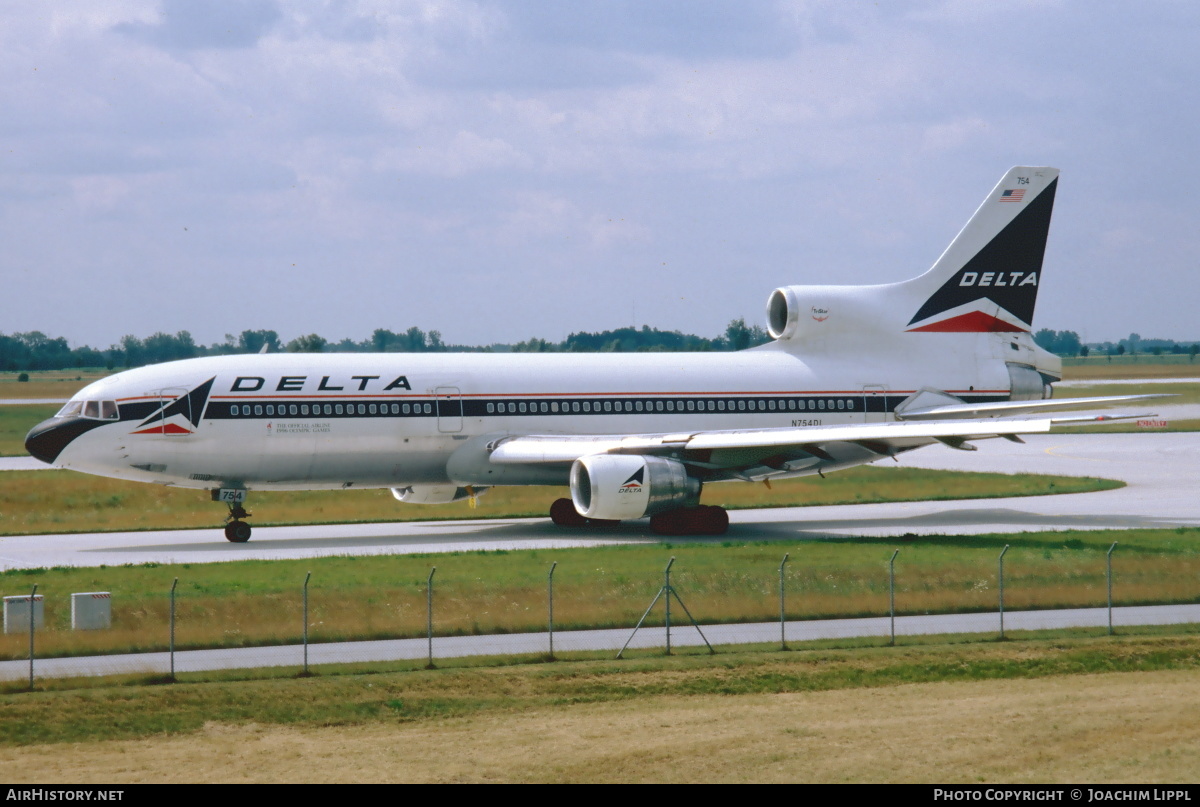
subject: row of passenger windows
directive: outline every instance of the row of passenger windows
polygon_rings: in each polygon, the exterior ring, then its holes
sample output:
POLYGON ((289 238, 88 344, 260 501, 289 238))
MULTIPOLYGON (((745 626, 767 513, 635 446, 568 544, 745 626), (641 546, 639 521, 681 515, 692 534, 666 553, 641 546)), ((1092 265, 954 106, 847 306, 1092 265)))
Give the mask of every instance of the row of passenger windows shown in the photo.
MULTIPOLYGON (((545 414, 666 413, 691 412, 769 412, 862 411, 862 399, 842 398, 813 398, 800 400, 793 398, 741 398, 737 399, 667 399, 556 401, 509 401, 485 403, 467 400, 461 411, 457 400, 444 402, 442 414, 473 416, 492 415, 545 414)), ((230 417, 264 417, 377 416, 417 416, 434 414, 434 405, 429 403, 256 403, 229 405, 228 412, 230 417)))
POLYGON ((827 399, 804 400, 788 399, 729 399, 639 400, 552 402, 514 402, 486 403, 487 414, 558 413, 684 412, 715 412, 738 411, 742 412, 855 410, 854 401, 845 398, 827 399))
POLYGON ((433 409, 431 403, 403 404, 396 403, 386 404, 344 404, 331 404, 259 404, 231 405, 230 414, 235 417, 244 416, 272 416, 371 415, 391 415, 432 414, 433 409))

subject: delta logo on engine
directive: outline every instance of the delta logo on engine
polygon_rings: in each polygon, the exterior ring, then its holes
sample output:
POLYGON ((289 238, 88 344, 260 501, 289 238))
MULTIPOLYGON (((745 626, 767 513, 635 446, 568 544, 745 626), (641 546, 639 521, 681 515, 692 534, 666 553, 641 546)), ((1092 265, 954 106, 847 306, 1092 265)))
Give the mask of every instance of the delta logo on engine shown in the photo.
POLYGON ((645 467, 640 468, 626 480, 622 484, 618 491, 620 494, 636 494, 643 493, 645 467))

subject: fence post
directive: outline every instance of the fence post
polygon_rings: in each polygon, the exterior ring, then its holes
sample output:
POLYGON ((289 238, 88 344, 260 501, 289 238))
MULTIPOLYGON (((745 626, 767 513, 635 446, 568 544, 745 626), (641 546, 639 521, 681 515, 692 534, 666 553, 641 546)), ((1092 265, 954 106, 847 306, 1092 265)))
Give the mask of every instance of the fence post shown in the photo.
POLYGON ((427 626, 428 648, 428 656, 427 669, 434 669, 432 642, 433 634, 432 625, 433 578, 436 571, 436 566, 432 567, 427 580, 427 626))
POLYGON ((665 612, 666 644, 666 655, 671 655, 670 615, 671 600, 670 569, 676 557, 672 556, 665 569, 664 592, 666 593, 665 612))
POLYGON ((34 687, 34 669, 35 647, 34 641, 35 631, 35 604, 36 592, 38 587, 36 583, 32 589, 29 600, 29 688, 31 691, 34 687))
POLYGON ((1009 545, 1005 545, 998 559, 999 566, 998 575, 999 601, 999 615, 1000 629, 999 638, 1003 640, 1005 638, 1004 627, 1004 557, 1009 548, 1009 545))
POLYGON ((1111 556, 1118 542, 1114 542, 1107 553, 1106 559, 1107 571, 1106 569, 1107 590, 1108 628, 1108 635, 1113 635, 1112 602, 1112 565, 1111 556))
POLYGON ((895 549, 889 561, 889 602, 890 624, 890 646, 895 646, 895 609, 894 586, 894 562, 899 550, 895 549))
POLYGON ((309 614, 308 603, 308 586, 311 575, 311 570, 306 575, 303 586, 303 675, 309 675, 308 640, 309 614))
POLYGON ((549 659, 554 661, 554 653, 553 638, 554 624, 553 609, 554 605, 553 588, 553 576, 557 563, 555 560, 550 568, 548 575, 548 624, 549 646, 549 659))
POLYGON ((169 644, 170 666, 170 679, 175 682, 175 627, 176 605, 176 589, 179 578, 175 577, 170 592, 169 644))
POLYGON ((788 561, 790 553, 785 553, 783 558, 779 567, 779 589, 780 611, 781 641, 781 650, 787 650, 786 638, 785 595, 785 566, 788 561))

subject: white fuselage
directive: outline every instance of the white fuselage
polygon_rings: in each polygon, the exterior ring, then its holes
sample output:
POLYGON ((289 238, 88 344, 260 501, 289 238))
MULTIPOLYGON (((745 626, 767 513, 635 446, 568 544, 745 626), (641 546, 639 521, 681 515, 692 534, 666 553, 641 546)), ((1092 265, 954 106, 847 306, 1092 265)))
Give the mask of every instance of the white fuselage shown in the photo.
POLYGON ((427 485, 566 484, 569 465, 489 467, 479 444, 509 435, 595 435, 689 433, 720 430, 833 425, 892 420, 896 404, 924 387, 934 387, 968 400, 993 401, 1008 398, 1009 384, 1004 362, 1012 338, 980 333, 977 343, 938 362, 916 362, 903 350, 880 350, 869 356, 825 352, 817 361, 774 345, 733 353, 509 354, 297 354, 243 355, 194 359, 125 371, 89 385, 72 400, 117 401, 121 419, 99 423, 70 440, 53 462, 61 467, 108 476, 181 487, 270 490, 427 485))

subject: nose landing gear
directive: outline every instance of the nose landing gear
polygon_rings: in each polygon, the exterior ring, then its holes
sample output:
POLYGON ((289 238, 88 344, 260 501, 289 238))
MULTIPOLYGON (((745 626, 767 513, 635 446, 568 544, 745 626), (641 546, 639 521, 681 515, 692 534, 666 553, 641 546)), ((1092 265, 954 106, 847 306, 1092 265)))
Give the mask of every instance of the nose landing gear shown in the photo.
POLYGON ((251 516, 250 512, 246 511, 242 505, 246 496, 246 491, 242 489, 221 489, 212 491, 212 497, 214 501, 221 501, 227 504, 229 511, 224 529, 224 535, 228 541, 236 543, 244 543, 250 539, 252 531, 251 526, 242 520, 251 516))
POLYGON ((251 514, 239 505, 231 505, 230 510, 224 530, 225 537, 229 542, 242 543, 248 541, 251 536, 252 530, 251 525, 239 519, 248 518, 251 514))

